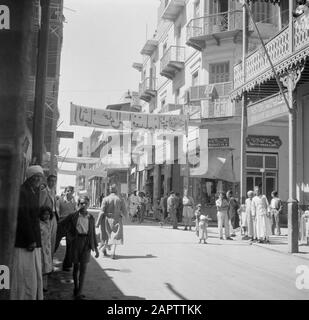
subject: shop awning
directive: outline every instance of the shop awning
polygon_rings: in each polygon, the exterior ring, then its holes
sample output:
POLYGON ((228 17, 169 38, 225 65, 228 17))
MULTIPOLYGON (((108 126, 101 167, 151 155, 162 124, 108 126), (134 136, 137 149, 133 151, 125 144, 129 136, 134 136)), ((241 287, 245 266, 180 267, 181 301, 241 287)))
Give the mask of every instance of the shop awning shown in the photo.
POLYGON ((208 154, 208 171, 201 175, 191 175, 191 177, 196 178, 206 178, 211 179, 222 180, 230 182, 236 182, 233 166, 233 155, 231 150, 221 149, 209 149, 208 154))

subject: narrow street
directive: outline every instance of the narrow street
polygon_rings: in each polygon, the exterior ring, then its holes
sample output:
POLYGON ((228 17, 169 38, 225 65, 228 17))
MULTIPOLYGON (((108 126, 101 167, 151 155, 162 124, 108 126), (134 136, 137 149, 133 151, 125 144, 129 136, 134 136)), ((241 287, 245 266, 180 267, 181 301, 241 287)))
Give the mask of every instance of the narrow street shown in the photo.
MULTIPOLYGON (((117 248, 117 259, 113 260, 101 254, 98 259, 92 258, 88 268, 84 292, 87 298, 96 300, 107 299, 162 299, 166 300, 173 299, 269 299, 309 299, 309 294, 307 290, 298 290, 295 285, 296 277, 296 267, 300 265, 309 265, 308 256, 298 257, 273 251, 242 241, 238 238, 233 241, 218 240, 216 228, 209 228, 209 235, 208 244, 199 244, 194 231, 173 230, 168 225, 162 228, 155 222, 147 222, 142 225, 125 225, 125 244, 117 248)), ((49 299, 72 299, 72 290, 71 273, 55 272, 51 284, 49 299)), ((58 256, 64 255, 62 246, 58 256)))

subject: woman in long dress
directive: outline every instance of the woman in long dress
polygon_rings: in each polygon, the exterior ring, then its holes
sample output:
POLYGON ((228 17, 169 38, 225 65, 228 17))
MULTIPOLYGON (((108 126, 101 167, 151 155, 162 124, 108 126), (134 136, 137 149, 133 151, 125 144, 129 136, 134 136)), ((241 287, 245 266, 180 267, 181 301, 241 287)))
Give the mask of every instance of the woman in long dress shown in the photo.
POLYGON ((192 219, 194 214, 193 211, 194 205, 194 201, 192 197, 188 196, 188 190, 186 189, 184 189, 184 195, 182 200, 183 208, 183 221, 185 226, 184 230, 187 230, 188 226, 190 231, 191 229, 192 219))

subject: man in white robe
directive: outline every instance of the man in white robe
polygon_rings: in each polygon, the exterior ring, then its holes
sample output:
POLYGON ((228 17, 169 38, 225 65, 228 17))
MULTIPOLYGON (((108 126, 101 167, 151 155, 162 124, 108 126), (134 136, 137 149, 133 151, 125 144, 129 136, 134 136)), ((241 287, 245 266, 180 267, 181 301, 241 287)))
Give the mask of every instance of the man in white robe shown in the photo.
POLYGON ((245 202, 246 210, 246 218, 247 226, 248 230, 247 235, 244 240, 246 240, 250 239, 251 241, 255 240, 257 236, 256 233, 256 220, 252 213, 252 205, 254 194, 255 193, 251 190, 247 192, 247 195, 248 197, 245 202))
POLYGON ((268 212, 269 208, 269 204, 267 199, 265 195, 262 195, 261 190, 258 186, 254 188, 255 196, 252 201, 252 214, 254 218, 255 216, 256 222, 256 229, 258 241, 259 243, 263 243, 264 241, 269 244, 269 237, 271 234, 271 226, 270 213, 268 212))

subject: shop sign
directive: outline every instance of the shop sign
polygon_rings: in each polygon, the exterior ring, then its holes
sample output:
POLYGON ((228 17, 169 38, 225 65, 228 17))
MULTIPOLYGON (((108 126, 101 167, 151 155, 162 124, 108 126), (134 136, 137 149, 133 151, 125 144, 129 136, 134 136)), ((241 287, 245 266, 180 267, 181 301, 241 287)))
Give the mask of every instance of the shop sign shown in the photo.
POLYGON ((229 138, 209 138, 208 141, 208 147, 211 148, 229 147, 229 138))
POLYGON ((288 114, 288 110, 284 100, 281 93, 270 98, 248 106, 248 126, 251 126, 271 120, 288 114))
POLYGON ((253 135, 249 135, 246 140, 247 144, 248 147, 267 148, 275 148, 279 149, 282 144, 282 143, 281 139, 277 136, 269 136, 253 135))
POLYGON ((10 30, 10 12, 8 6, 4 5, 0 5, 0 30, 4 29, 5 30, 10 30))

